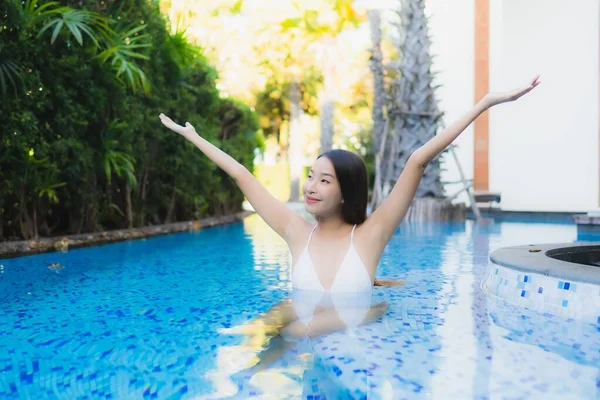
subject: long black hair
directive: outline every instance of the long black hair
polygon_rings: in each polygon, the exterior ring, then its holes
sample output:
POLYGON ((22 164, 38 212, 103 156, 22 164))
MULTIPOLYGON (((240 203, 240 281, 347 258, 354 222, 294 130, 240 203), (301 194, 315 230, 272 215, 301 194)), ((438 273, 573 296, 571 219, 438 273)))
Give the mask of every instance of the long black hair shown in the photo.
POLYGON ((345 222, 349 224, 361 224, 366 220, 366 216, 368 199, 368 177, 365 164, 359 156, 347 150, 336 149, 320 154, 318 158, 325 157, 332 162, 341 189, 343 202, 342 207, 342 217, 345 222))

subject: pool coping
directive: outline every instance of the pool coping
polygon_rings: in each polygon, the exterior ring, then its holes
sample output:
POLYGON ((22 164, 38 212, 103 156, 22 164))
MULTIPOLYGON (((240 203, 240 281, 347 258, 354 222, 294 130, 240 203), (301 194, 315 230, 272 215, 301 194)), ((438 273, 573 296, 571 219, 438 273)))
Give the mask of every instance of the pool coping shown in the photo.
POLYGON ((251 211, 242 211, 231 215, 211 217, 199 220, 186 221, 167 224, 149 226, 127 229, 87 233, 29 240, 0 242, 0 259, 11 258, 42 253, 66 250, 70 248, 78 248, 138 239, 184 232, 196 231, 200 229, 238 222, 255 213, 251 211))
POLYGON ((578 242, 576 243, 561 243, 530 245, 514 246, 497 249, 490 254, 490 260, 494 263, 509 268, 521 271, 536 273, 547 276, 573 281, 596 284, 600 284, 600 267, 597 267, 555 259, 548 256, 547 252, 558 249, 575 248, 585 246, 599 246, 600 242, 578 242))

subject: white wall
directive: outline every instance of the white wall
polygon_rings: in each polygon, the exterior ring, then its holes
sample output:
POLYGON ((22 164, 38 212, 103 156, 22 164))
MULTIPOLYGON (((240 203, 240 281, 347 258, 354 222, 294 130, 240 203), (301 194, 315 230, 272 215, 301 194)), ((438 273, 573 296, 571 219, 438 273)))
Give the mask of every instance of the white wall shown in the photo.
MULTIPOLYGON (((600 93, 600 2, 596 0, 490 0, 490 90, 507 90, 527 83, 537 72, 542 75, 543 84, 532 93, 515 103, 502 105, 490 111, 490 190, 502 193, 501 209, 523 211, 586 211, 598 208, 600 185, 600 145, 599 141, 600 93)), ((443 85, 437 92, 447 125, 474 105, 474 0, 428 0, 434 60, 434 70, 439 71, 438 82, 443 85)), ((468 178, 473 178, 473 131, 471 126, 457 141, 459 158, 468 178)), ((443 180, 457 180, 458 174, 452 159, 448 154, 443 180)), ((449 194, 459 187, 455 185, 446 187, 449 194)))
MULTIPOLYGON (((427 0, 427 11, 430 16, 429 25, 429 30, 432 40, 431 53, 434 57, 434 70, 437 74, 437 83, 443 85, 436 91, 440 108, 445 114, 444 121, 447 126, 473 106, 474 80, 474 8, 472 0, 427 0)), ((455 142, 458 146, 456 151, 467 179, 473 179, 473 130, 470 126, 455 142)), ((459 174, 452 156, 448 154, 444 157, 446 170, 442 174, 442 180, 447 181, 459 181, 459 174)), ((459 190, 462 184, 446 185, 446 191, 449 196, 459 190)), ((468 203, 468 199, 464 193, 457 200, 468 203)))
POLYGON ((600 8, 598 0, 492 0, 490 39, 491 51, 490 90, 505 90, 523 84, 537 73, 542 75, 543 84, 532 93, 515 103, 503 105, 490 112, 490 190, 502 193, 502 210, 562 211, 584 211, 597 208, 599 193, 599 88, 600 8))

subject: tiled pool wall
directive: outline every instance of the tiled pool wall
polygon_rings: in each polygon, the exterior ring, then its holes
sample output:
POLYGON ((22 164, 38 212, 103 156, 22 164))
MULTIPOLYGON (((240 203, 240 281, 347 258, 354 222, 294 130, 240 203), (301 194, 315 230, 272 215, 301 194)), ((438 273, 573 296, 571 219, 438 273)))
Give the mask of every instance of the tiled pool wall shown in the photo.
POLYGON ((600 324, 600 285, 566 280, 512 269, 492 263, 489 267, 486 276, 482 282, 482 290, 488 294, 499 298, 511 303, 539 311, 568 318, 572 318, 587 322, 600 324))

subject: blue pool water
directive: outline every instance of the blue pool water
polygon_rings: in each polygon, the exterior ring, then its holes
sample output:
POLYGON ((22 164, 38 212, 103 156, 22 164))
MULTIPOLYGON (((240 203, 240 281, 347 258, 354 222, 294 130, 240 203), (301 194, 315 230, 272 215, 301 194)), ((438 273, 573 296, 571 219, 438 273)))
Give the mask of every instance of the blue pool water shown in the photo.
POLYGON ((452 225, 427 224, 402 227, 387 246, 377 275, 407 280, 405 287, 375 288, 375 300, 389 302, 389 308, 381 318, 348 332, 340 331, 290 343, 263 371, 251 373, 245 370, 269 341, 263 331, 251 337, 231 332, 290 296, 290 266, 286 244, 256 215, 241 223, 176 235, 0 261, 0 398, 207 398, 279 398, 468 399, 595 399, 600 398, 600 288, 580 282, 558 283, 549 278, 506 271, 489 264, 489 253, 499 247, 535 243, 564 242, 597 239, 577 236, 576 226, 567 224, 507 222, 478 226, 471 223, 452 225), (63 269, 48 269, 50 263, 61 263, 63 269), (545 308, 538 307, 541 296, 544 292, 545 308), (578 295, 590 300, 587 308, 578 295))

